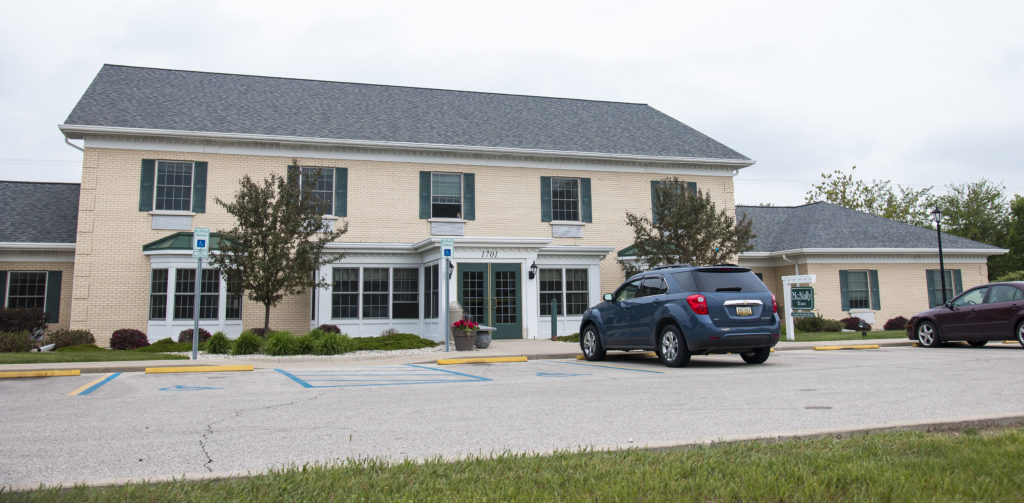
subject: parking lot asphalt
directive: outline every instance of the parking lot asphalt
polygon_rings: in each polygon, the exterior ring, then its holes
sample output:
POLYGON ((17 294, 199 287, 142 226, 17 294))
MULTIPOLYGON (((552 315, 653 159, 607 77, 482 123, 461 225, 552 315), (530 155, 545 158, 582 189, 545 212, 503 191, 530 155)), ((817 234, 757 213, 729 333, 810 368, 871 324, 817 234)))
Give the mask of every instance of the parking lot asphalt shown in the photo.
MULTIPOLYGON (((78 369, 83 373, 142 372, 147 368, 210 365, 231 365, 248 364, 257 369, 271 369, 281 367, 301 367, 331 365, 370 365, 435 363, 439 359, 462 358, 495 358, 525 356, 530 360, 573 358, 581 353, 578 343, 531 339, 520 340, 494 340, 488 348, 469 351, 440 351, 409 354, 369 353, 340 355, 331 357, 313 356, 270 357, 263 356, 209 357, 197 361, 187 360, 155 360, 112 362, 83 362, 34 364, 0 364, 0 372, 78 369)), ((816 346, 847 346, 865 344, 877 344, 883 347, 910 346, 912 341, 905 339, 853 339, 842 341, 812 342, 781 342, 775 347, 776 351, 811 349, 816 346)))
POLYGON ((0 380, 0 425, 0 486, 27 488, 38 484, 117 483, 125 481, 228 476, 308 463, 333 463, 352 458, 410 459, 451 458, 507 452, 545 453, 557 450, 668 447, 698 443, 956 424, 1021 424, 1024 420, 1024 375, 1019 370, 1024 354, 1019 345, 991 344, 983 349, 957 346, 932 349, 892 346, 860 351, 781 350, 762 365, 747 365, 736 355, 698 356, 685 368, 667 368, 656 359, 613 354, 604 362, 589 362, 570 357, 497 364, 444 365, 379 361, 371 365, 304 364, 235 372, 181 374, 107 373, 54 378, 0 380))

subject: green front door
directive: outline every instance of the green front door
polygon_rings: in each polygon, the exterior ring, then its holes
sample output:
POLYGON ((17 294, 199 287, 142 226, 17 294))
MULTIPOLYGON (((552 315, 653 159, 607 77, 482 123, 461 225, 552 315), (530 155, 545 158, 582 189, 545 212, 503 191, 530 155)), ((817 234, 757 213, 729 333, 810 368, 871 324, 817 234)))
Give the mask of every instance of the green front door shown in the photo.
POLYGON ((519 264, 458 264, 458 301, 463 307, 465 317, 484 325, 495 327, 494 338, 513 339, 522 338, 522 308, 520 270, 519 264))

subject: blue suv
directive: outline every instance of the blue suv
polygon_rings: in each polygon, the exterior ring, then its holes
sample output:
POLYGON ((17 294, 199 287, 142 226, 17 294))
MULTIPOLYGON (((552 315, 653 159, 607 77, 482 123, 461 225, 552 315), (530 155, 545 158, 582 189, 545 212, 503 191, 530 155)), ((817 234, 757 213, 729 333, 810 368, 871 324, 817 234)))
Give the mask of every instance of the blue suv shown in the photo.
POLYGON ((738 353, 746 363, 757 364, 765 362, 779 339, 780 327, 775 297, 758 277, 748 268, 729 265, 694 267, 686 263, 656 268, 630 277, 613 293, 604 295, 604 301, 585 312, 580 327, 580 345, 585 358, 591 361, 603 360, 607 350, 654 350, 665 364, 671 367, 685 366, 693 354, 738 353))

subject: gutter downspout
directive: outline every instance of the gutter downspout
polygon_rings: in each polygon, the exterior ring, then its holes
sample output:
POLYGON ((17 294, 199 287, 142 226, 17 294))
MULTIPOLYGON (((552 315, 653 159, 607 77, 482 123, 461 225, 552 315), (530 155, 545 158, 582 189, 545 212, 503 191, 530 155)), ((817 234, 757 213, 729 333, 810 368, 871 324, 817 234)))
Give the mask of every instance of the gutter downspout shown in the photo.
POLYGON ((78 146, 70 142, 70 141, 66 136, 65 139, 65 143, 74 148, 84 153, 84 148, 78 146))
POLYGON ((798 275, 800 274, 799 265, 797 262, 790 260, 787 258, 785 253, 784 252, 781 256, 781 258, 785 261, 791 263, 795 266, 795 274, 798 275))

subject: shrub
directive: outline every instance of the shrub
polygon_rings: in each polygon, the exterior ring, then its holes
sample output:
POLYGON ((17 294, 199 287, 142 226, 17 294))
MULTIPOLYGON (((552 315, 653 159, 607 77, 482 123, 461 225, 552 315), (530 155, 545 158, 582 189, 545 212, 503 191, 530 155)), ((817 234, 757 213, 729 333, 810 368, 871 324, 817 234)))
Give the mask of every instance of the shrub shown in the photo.
POLYGON ((857 317, 850 317, 844 318, 839 322, 844 326, 842 327, 848 330, 861 331, 869 331, 872 329, 870 324, 857 317))
POLYGON ((214 333, 207 342, 205 352, 213 354, 226 354, 232 351, 232 345, 230 341, 223 332, 217 331, 219 332, 214 333))
POLYGON ((318 338, 315 350, 316 354, 325 355, 331 355, 340 354, 352 351, 356 349, 352 340, 345 334, 327 332, 318 338))
POLYGON ((119 329, 112 334, 110 341, 110 348, 120 350, 131 350, 147 346, 150 344, 145 333, 135 329, 119 329))
POLYGON ((45 313, 40 309, 0 309, 0 332, 28 332, 31 334, 38 334, 45 330, 47 326, 45 313))
POLYGON ((18 332, 0 332, 0 352, 27 352, 33 349, 33 343, 31 335, 28 331, 22 331, 18 332))
POLYGON ((839 321, 822 318, 818 316, 806 317, 796 319, 794 323, 796 330, 806 332, 838 332, 842 330, 843 326, 839 321))
POLYGON ((74 330, 60 329, 45 335, 43 341, 43 345, 54 344, 54 349, 56 350, 61 348, 86 344, 95 344, 95 339, 89 330, 74 330))
POLYGON ((396 333, 394 334, 377 337, 356 338, 352 339, 354 346, 354 350, 384 350, 413 349, 436 346, 438 343, 431 340, 422 338, 414 334, 396 333))
POLYGON ((323 332, 332 333, 341 333, 341 329, 337 325, 329 324, 321 324, 317 329, 323 332))
POLYGON ((155 342, 148 346, 137 349, 140 351, 157 353, 158 352, 189 352, 192 350, 192 346, 191 342, 187 343, 175 342, 170 338, 165 338, 155 342))
POLYGON ((297 354, 298 343, 297 338, 287 331, 275 331, 268 334, 266 343, 263 348, 264 353, 268 355, 281 356, 285 356, 297 354))
POLYGON ((1013 281, 1024 281, 1024 269, 1019 271, 1015 271, 1009 272, 1000 276, 994 280, 998 282, 1013 281))
POLYGON ((318 328, 296 338, 296 354, 316 354, 319 343, 321 337, 328 333, 318 328))
POLYGON ((898 317, 887 320, 883 327, 886 330, 905 330, 908 322, 908 319, 902 316, 898 316, 898 317))
POLYGON ((386 337, 395 335, 400 333, 397 329, 393 328, 389 328, 381 332, 380 337, 386 337))
MULTIPOLYGON (((178 343, 185 343, 183 342, 192 343, 192 337, 193 329, 189 328, 181 331, 178 336, 178 343)), ((201 343, 205 342, 209 340, 211 336, 210 332, 200 327, 199 332, 199 342, 201 343)))
POLYGON ((251 333, 256 336, 261 338, 265 338, 265 332, 263 328, 254 328, 246 330, 246 331, 251 333))
POLYGON ((232 350, 232 354, 237 355, 241 355, 254 354, 259 352, 263 344, 263 339, 255 334, 253 330, 248 330, 241 333, 237 340, 235 342, 232 350))
POLYGON ((83 344, 79 345, 64 347, 56 349, 55 351, 62 352, 79 352, 100 351, 104 351, 108 350, 104 348, 100 348, 94 344, 83 344))

